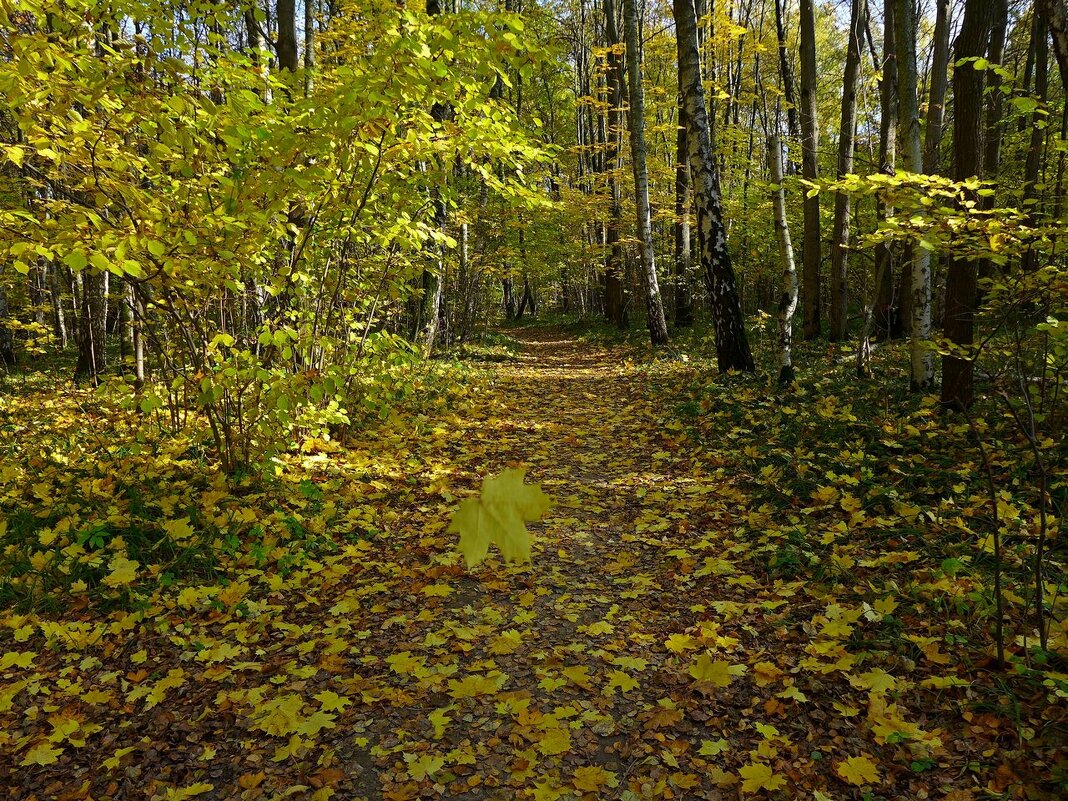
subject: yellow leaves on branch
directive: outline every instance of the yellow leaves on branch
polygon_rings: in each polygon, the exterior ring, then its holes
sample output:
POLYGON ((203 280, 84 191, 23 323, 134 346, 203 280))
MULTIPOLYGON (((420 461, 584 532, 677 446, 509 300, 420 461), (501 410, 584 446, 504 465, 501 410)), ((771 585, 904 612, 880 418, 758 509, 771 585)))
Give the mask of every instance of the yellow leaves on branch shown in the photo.
POLYGON ((486 559, 491 542, 499 547, 506 562, 529 562, 531 558, 530 534, 524 523, 537 520, 550 508, 551 502, 538 485, 525 485, 523 481, 526 473, 524 469, 508 468, 498 475, 484 479, 480 497, 464 499, 451 522, 448 531, 460 534, 459 548, 469 569, 486 559))

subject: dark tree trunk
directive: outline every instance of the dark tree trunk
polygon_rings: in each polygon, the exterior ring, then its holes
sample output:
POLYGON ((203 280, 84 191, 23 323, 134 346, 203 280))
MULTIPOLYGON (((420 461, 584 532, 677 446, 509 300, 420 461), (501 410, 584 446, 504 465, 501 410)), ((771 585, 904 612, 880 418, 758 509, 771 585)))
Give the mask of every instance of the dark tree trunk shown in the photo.
MULTIPOLYGON (((853 171, 857 110, 857 93, 864 31, 867 12, 867 0, 852 0, 850 25, 844 74, 839 139, 837 175, 839 179, 853 171)), ((845 340, 848 335, 848 256, 850 244, 850 219, 851 198, 848 192, 840 191, 836 193, 832 237, 832 278, 830 298, 830 337, 832 341, 845 340)))
MULTIPOLYGON (((802 133, 802 174, 805 179, 813 182, 818 179, 818 143, 819 133, 817 111, 817 76, 815 42, 814 0, 800 0, 799 14, 801 71, 800 86, 800 122, 802 133)), ((803 310, 803 335, 805 339, 819 338, 821 331, 821 243, 820 195, 805 198, 803 208, 802 306, 803 310)))
MULTIPOLYGON (((960 181, 976 176, 980 173, 982 108, 985 73, 972 68, 956 68, 953 73, 954 113, 954 177, 960 181)), ((967 350, 973 345, 977 276, 977 266, 974 260, 956 257, 949 260, 944 317, 944 336, 954 345, 967 350)), ((985 55, 998 0, 966 0, 962 25, 954 46, 954 61, 979 58, 985 55)), ((974 400, 974 363, 967 353, 943 356, 941 402, 948 408, 967 409, 974 400)))
MULTIPOLYGON (((1039 213, 1040 193, 1038 187, 1041 165, 1045 147, 1045 136, 1048 126, 1038 124, 1047 117, 1038 113, 1046 110, 1041 107, 1031 115, 1031 135, 1025 164, 1024 181, 1024 209, 1028 216, 1029 223, 1032 227, 1037 224, 1039 213)), ((1048 91, 1048 72, 1049 32, 1048 27, 1042 15, 1036 13, 1032 31, 1032 36, 1035 53, 1034 82, 1034 96, 1044 107, 1048 91)), ((1025 272, 1033 272, 1037 266, 1037 254, 1033 248, 1029 248, 1025 253, 1022 260, 1022 267, 1025 272)))
POLYGON ((621 147, 623 92, 623 60, 618 48, 620 42, 614 0, 604 0, 605 30, 606 43, 610 49, 606 57, 606 86, 608 97, 607 129, 605 136, 607 146, 604 158, 604 169, 609 172, 610 214, 605 230, 606 255, 604 280, 605 314, 607 319, 621 329, 628 328, 627 303, 624 276, 625 271, 623 246, 620 240, 620 232, 622 224, 622 196, 618 173, 621 147))

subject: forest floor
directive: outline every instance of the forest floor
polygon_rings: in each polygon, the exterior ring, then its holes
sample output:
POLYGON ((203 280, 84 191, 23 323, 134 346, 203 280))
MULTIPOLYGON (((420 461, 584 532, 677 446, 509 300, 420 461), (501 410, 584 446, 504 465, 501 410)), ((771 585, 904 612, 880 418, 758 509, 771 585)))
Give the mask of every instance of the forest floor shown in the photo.
POLYGON ((0 502, 9 517, 7 557, 24 536, 28 571, 49 574, 48 547, 100 552, 92 572, 29 609, 24 580, 5 599, 18 610, 0 617, 0 793, 30 799, 713 799, 725 798, 912 799, 1056 798, 1065 785, 1064 678, 1023 669, 1003 675, 991 661, 987 621, 968 600, 979 588, 964 559, 930 552, 932 537, 983 504, 958 492, 958 513, 924 516, 925 484, 908 479, 913 450, 885 433, 896 425, 904 440, 926 436, 924 406, 911 419, 859 419, 834 398, 808 399, 812 418, 796 432, 809 443, 779 441, 774 431, 793 406, 741 377, 716 397, 684 396, 699 372, 681 359, 636 365, 629 352, 578 340, 561 328, 517 328, 517 356, 470 372, 459 400, 384 427, 343 449, 323 441, 280 460, 275 484, 228 489, 192 455, 157 448, 153 461, 108 446, 107 422, 91 416, 73 431, 55 422, 61 414, 40 396, 41 429, 15 427, 5 411, 2 446, 11 458, 0 468, 0 502), (493 558, 468 572, 447 529, 456 501, 475 492, 484 476, 520 466, 555 502, 546 519, 533 525, 533 564, 507 567, 493 558), (180 542, 210 524, 229 555, 201 568, 145 535, 150 519, 180 542), (889 443, 878 453, 857 455, 853 435, 889 443), (91 518, 112 521, 93 536, 74 536, 91 518), (93 588, 126 594, 104 605, 93 588), (27 437, 43 449, 25 456, 27 437))

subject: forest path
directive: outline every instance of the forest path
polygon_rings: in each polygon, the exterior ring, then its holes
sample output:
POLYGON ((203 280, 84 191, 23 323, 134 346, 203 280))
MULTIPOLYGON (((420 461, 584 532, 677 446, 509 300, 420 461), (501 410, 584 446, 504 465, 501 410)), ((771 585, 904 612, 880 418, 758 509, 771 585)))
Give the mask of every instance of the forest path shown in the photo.
MULTIPOLYGON (((931 782, 959 790, 986 740, 971 740, 944 683, 923 691, 912 678, 920 648, 940 674, 947 658, 933 638, 904 639, 894 618, 873 612, 869 602, 894 610, 895 569, 911 570, 912 554, 891 554, 871 562, 891 587, 874 593, 858 578, 831 591, 812 575, 821 563, 795 545, 839 536, 843 514, 832 502, 799 518, 796 499, 757 503, 744 452, 761 436, 742 426, 712 428, 705 442, 690 437, 674 408, 697 375, 684 363, 633 364, 624 351, 575 340, 560 328, 510 328, 523 350, 514 360, 465 371, 443 366, 448 392, 423 385, 420 414, 394 417, 345 444, 323 443, 280 460, 275 483, 241 497, 237 513, 254 509, 262 541, 248 533, 226 576, 202 576, 155 591, 136 613, 69 610, 53 622, 13 617, 19 639, 0 674, 0 787, 17 798, 195 799, 199 801, 467 799, 471 801, 734 798, 769 791, 784 798, 860 798, 873 785, 884 799, 912 798, 931 782), (493 548, 486 563, 467 571, 447 526, 456 504, 505 467, 524 467, 555 503, 544 519, 532 524, 533 562, 504 566, 493 548), (308 556, 300 532, 327 544, 308 556), (771 568, 779 558, 794 558, 792 572, 771 568)), ((766 390, 752 381, 730 398, 757 410, 766 390)))

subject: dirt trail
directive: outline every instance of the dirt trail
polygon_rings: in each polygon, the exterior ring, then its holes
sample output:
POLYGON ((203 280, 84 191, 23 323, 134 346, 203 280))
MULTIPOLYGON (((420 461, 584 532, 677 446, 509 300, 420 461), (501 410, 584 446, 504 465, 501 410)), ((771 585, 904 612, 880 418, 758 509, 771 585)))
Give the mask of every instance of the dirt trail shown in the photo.
POLYGON ((969 741, 938 731, 948 719, 928 720, 923 697, 883 694, 909 685, 910 662, 890 652, 849 650, 862 604, 840 604, 803 576, 790 580, 768 576, 769 513, 751 508, 745 476, 729 448, 705 448, 685 438, 669 412, 687 368, 667 361, 654 374, 625 362, 622 352, 572 340, 562 330, 527 328, 509 332, 522 343, 521 357, 480 372, 463 405, 303 465, 328 490, 306 520, 330 505, 341 550, 279 576, 252 568, 233 580, 243 593, 165 596, 141 624, 104 623, 94 644, 42 653, 31 678, 0 703, 0 719, 13 733, 0 740, 0 785, 18 798, 200 799, 539 799, 737 798, 743 781, 793 797, 863 797, 835 771, 844 759, 879 753, 894 766, 936 753, 922 777, 881 767, 880 798, 913 798, 931 783, 957 786, 974 756, 969 741), (524 466, 556 503, 546 519, 533 526, 534 564, 512 568, 492 560, 472 572, 465 570, 446 527, 455 502, 476 490, 482 478, 509 466, 524 466), (25 754, 19 738, 42 713, 96 726, 49 764, 6 770, 25 754))

